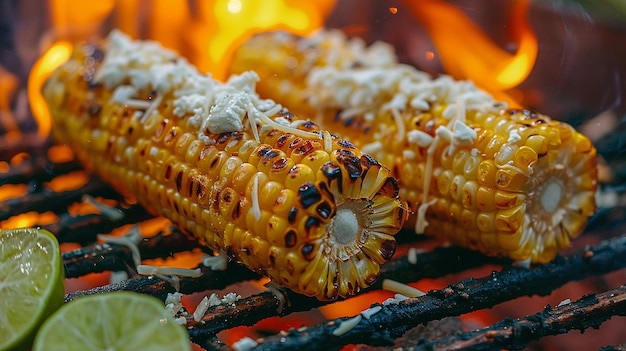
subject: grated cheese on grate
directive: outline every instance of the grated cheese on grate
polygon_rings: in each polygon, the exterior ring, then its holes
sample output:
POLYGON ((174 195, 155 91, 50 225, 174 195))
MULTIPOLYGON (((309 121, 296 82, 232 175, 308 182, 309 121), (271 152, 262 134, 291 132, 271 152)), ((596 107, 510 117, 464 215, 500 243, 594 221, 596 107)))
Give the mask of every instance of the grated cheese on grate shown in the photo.
POLYGON ((360 314, 356 316, 346 320, 342 321, 337 328, 333 330, 333 335, 338 336, 342 335, 348 332, 354 328, 362 319, 362 317, 360 314))
POLYGON ((199 322, 205 314, 208 309, 210 306, 209 299, 205 296, 201 301, 196 308, 196 309, 193 314, 193 318, 195 322, 199 322))
POLYGON ((397 281, 389 279, 384 279, 382 283, 383 290, 387 290, 402 294, 402 295, 410 297, 418 297, 426 294, 422 291, 406 284, 401 283, 397 281))
POLYGON ((192 269, 173 267, 160 267, 148 265, 137 265, 137 273, 143 275, 159 275, 183 277, 188 277, 195 278, 201 276, 202 272, 200 268, 192 269))
POLYGON ((239 351, 249 351, 255 348, 258 344, 257 342, 249 337, 244 337, 239 340, 233 344, 233 346, 234 350, 239 351))
POLYGON ((369 320, 371 317, 373 315, 381 311, 383 307, 379 306, 373 306, 361 312, 362 317, 369 320))

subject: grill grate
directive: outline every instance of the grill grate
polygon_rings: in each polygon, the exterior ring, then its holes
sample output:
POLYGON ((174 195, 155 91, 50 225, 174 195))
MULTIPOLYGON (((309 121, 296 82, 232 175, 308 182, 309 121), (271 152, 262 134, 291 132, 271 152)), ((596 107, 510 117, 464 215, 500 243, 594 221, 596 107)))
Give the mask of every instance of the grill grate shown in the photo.
MULTIPOLYGON (((384 279, 408 282, 466 272, 475 267, 493 269, 490 274, 463 279, 442 289, 431 290, 423 296, 381 306, 381 310, 341 335, 333 335, 338 325, 355 316, 329 320, 319 324, 270 335, 258 340, 260 349, 337 350, 348 344, 364 344, 374 346, 391 346, 411 329, 421 324, 486 308, 523 296, 545 295, 570 282, 603 275, 626 267, 626 236, 613 236, 614 232, 623 228, 623 207, 618 204, 600 211, 584 237, 597 239, 594 245, 572 249, 568 255, 557 258, 554 262, 529 269, 512 265, 511 261, 486 257, 475 252, 455 247, 439 247, 417 255, 417 262, 411 263, 406 250, 383 267, 380 279, 368 290, 380 290, 384 279)), ((4 226, 20 213, 51 212, 57 216, 54 220, 41 226, 57 234, 60 242, 81 244, 81 248, 63 253, 67 278, 80 277, 90 273, 126 270, 132 275, 130 279, 90 289, 66 294, 66 302, 84 295, 122 290, 144 293, 165 300, 168 294, 176 291, 171 282, 155 276, 138 276, 130 247, 112 243, 97 244, 97 234, 153 218, 137 205, 128 202, 99 179, 91 178, 77 188, 56 192, 48 186, 56 178, 83 171, 74 160, 51 161, 48 145, 35 149, 15 147, 0 150, 0 155, 12 155, 0 177, 0 183, 6 186, 26 184, 26 194, 7 198, 0 203, 0 222, 4 226), (72 213, 71 206, 83 202, 86 194, 112 207, 114 216, 103 213, 72 213)), ((606 320, 626 313, 626 287, 622 286, 586 296, 577 301, 544 310, 517 320, 506 319, 484 330, 457 334, 426 342, 418 338, 408 340, 415 349, 444 349, 454 347, 477 349, 523 348, 529 341, 578 329, 596 328, 606 320)), ((218 338, 220 332, 239 326, 250 326, 268 317, 286 316, 328 304, 280 289, 285 301, 278 300, 276 293, 269 290, 243 298, 231 305, 212 306, 198 323, 187 317, 191 341, 207 349, 228 349, 218 338)), ((257 274, 231 261, 225 271, 213 271, 201 265, 202 275, 196 278, 182 277, 179 282, 181 294, 189 294, 231 288, 239 283, 260 278, 257 274)), ((165 258, 201 248, 177 229, 166 225, 156 235, 142 240, 138 245, 142 259, 165 258)), ((400 233, 398 237, 402 248, 414 247, 424 242, 409 233, 400 233)))

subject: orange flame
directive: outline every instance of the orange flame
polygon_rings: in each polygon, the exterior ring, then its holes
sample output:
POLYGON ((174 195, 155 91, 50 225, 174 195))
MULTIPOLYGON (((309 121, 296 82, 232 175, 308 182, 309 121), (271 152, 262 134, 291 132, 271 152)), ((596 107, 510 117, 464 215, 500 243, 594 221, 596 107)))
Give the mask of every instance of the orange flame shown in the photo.
POLYGON ((6 70, 0 64, 0 125, 3 126, 6 131, 5 138, 7 134, 19 136, 19 130, 14 116, 11 110, 11 100, 15 94, 19 85, 18 78, 14 75, 6 70))
POLYGON ((114 26, 135 38, 140 38, 144 32, 146 39, 156 40, 165 46, 180 53, 204 72, 210 73, 217 79, 224 79, 227 65, 232 51, 236 46, 256 33, 269 30, 282 29, 301 35, 307 35, 322 27, 325 19, 335 4, 336 0, 303 1, 291 0, 267 0, 262 2, 251 0, 221 0, 196 2, 160 0, 142 2, 138 0, 116 1, 112 0, 80 3, 67 0, 48 0, 51 10, 52 34, 57 41, 44 53, 31 69, 28 92, 32 111, 38 124, 40 136, 46 137, 51 129, 50 116, 40 91, 50 73, 70 57, 72 48, 69 42, 88 38, 103 31, 105 20, 112 17, 114 26))
POLYGON ((59 41, 47 50, 35 63, 32 67, 28 80, 28 88, 27 88, 30 107, 33 115, 38 125, 39 135, 43 138, 47 137, 51 129, 51 122, 50 113, 43 97, 41 91, 45 82, 56 68, 69 59, 72 51, 72 44, 66 41, 59 41))
POLYGON ((525 80, 532 70, 537 55, 538 47, 537 39, 528 21, 528 13, 530 5, 530 0, 513 0, 509 25, 513 31, 512 35, 517 42, 517 51, 512 54, 501 48, 497 45, 474 23, 458 8, 441 0, 406 1, 412 15, 424 25, 436 46, 441 61, 446 72, 456 78, 473 80, 478 86, 489 91, 497 97, 502 96, 502 91, 515 87, 525 80))
POLYGON ((199 18, 192 23, 190 39, 195 43, 200 45, 199 49, 204 53, 196 63, 201 70, 211 72, 218 79, 223 79, 230 56, 233 49, 254 34, 263 31, 280 29, 301 35, 307 35, 322 27, 324 19, 328 14, 334 5, 335 0, 313 1, 275 0, 258 1, 244 0, 217 0, 213 2, 204 2, 199 12, 199 18))

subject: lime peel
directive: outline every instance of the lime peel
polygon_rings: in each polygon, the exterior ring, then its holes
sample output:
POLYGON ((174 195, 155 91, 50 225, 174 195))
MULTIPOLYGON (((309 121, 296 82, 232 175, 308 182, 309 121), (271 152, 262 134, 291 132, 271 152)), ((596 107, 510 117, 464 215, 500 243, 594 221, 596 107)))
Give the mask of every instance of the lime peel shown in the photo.
POLYGON ((0 350, 9 350, 28 349, 32 343, 35 334, 43 321, 63 304, 64 298, 64 269, 58 242, 55 236, 46 230, 34 228, 19 228, 21 229, 0 230, 0 297, 0 350))
POLYGON ((181 325, 176 323, 170 312, 165 307, 162 301, 147 295, 131 292, 121 292, 96 294, 78 298, 66 304, 50 317, 42 326, 36 336, 32 351, 75 350, 113 350, 122 351, 126 350, 147 351, 173 350, 192 351, 187 330, 181 325))

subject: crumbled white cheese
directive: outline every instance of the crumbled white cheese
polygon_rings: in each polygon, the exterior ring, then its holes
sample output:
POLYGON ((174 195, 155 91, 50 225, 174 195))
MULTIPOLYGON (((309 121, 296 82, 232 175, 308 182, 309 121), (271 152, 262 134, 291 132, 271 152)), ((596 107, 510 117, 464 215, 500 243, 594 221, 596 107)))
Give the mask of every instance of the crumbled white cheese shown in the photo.
POLYGON ((183 308, 182 301, 181 303, 182 294, 178 292, 174 292, 176 293, 168 293, 167 298, 166 296, 165 304, 166 310, 168 310, 171 314, 171 315, 175 317, 183 308))
POLYGON ((414 129, 415 130, 410 130, 407 134, 407 139, 410 144, 415 144, 419 146, 420 147, 429 147, 432 142, 434 138, 429 134, 420 130, 414 129))
POLYGON ((371 317, 373 315, 381 311, 383 307, 379 306, 373 306, 361 312, 362 317, 369 320, 371 317))
POLYGON ((466 123, 458 119, 454 121, 454 126, 452 138, 452 143, 457 146, 464 146, 473 145, 476 138, 477 138, 477 134, 475 130, 469 127, 466 123))
POLYGON ((226 270, 228 262, 228 256, 224 251, 220 251, 218 255, 214 256, 204 255, 202 260, 202 264, 207 267, 214 271, 221 271, 226 270))
POLYGON ((569 299, 565 299, 558 304, 557 307, 561 307, 566 305, 571 304, 571 300, 568 298, 569 299))
POLYGON ((521 141, 522 139, 521 135, 519 134, 519 130, 515 128, 509 131, 509 135, 507 141, 507 143, 515 143, 521 141))
POLYGON ((249 351, 258 346, 258 343, 254 340, 248 337, 244 337, 234 343, 233 346, 234 350, 239 351, 249 351))
POLYGON ((236 293, 232 292, 230 292, 223 296, 221 300, 223 304, 229 305, 233 305, 242 298, 241 297, 241 296, 236 293))
POLYGON ((223 304, 226 305, 234 306, 235 302, 239 301, 242 297, 238 294, 233 292, 225 294, 221 299, 216 293, 212 293, 207 299, 208 306, 215 306, 223 304))
POLYGON ((113 93, 112 100, 112 101, 120 103, 125 103, 126 100, 130 99, 136 95, 138 90, 134 87, 127 85, 121 85, 116 88, 113 93))
POLYGON ((453 137, 453 132, 445 126, 440 126, 436 129, 435 133, 440 139, 446 142, 451 142, 453 137))

